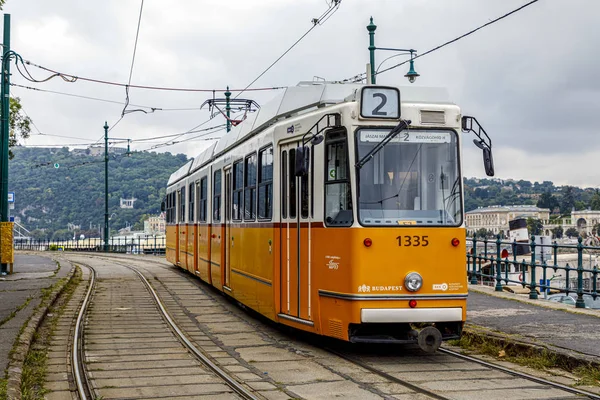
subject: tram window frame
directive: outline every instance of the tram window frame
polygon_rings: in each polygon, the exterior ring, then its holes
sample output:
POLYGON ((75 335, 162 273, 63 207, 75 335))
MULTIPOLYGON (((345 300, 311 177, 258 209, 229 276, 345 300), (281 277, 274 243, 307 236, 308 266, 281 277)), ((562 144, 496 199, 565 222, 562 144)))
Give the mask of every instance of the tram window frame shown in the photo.
POLYGON ((314 170, 315 148, 313 145, 312 150, 313 150, 310 155, 311 159, 310 174, 310 214, 311 218, 314 218, 314 175, 315 177, 314 170))
POLYGON ((181 187, 180 192, 180 197, 179 195, 180 201, 180 209, 179 222, 185 222, 185 218, 186 216, 185 211, 186 207, 186 189, 185 185, 181 187))
POLYGON ((244 162, 244 210, 243 217, 245 221, 255 221, 256 217, 256 198, 257 176, 257 155, 255 151, 245 157, 244 162))
MULTIPOLYGON (((348 227, 353 225, 354 221, 354 208, 353 199, 351 191, 351 173, 349 163, 349 157, 348 136, 346 128, 332 129, 326 132, 324 158, 324 219, 326 227, 348 227), (348 208, 344 209, 339 209, 336 219, 341 211, 350 211, 350 220, 343 220, 338 223, 328 215, 328 207, 327 197, 328 187, 335 185, 342 185, 341 190, 347 191, 346 199, 348 208), (343 149, 345 156, 345 178, 341 179, 330 179, 329 166, 329 160, 330 146, 337 145, 343 144, 343 149), (338 137, 331 137, 338 134, 338 137)), ((335 161, 336 169, 339 167, 338 160, 335 161)))
POLYGON ((177 223, 176 216, 176 202, 177 192, 175 189, 171 194, 171 223, 177 223))
POLYGON ((281 183, 282 191, 281 212, 282 218, 287 218, 287 160, 287 152, 285 149, 282 153, 281 164, 282 168, 281 169, 281 179, 282 185, 281 183))
POLYGON ((189 205, 188 210, 189 216, 188 214, 189 222, 195 222, 194 216, 195 190, 195 183, 191 183, 189 186, 188 190, 189 190, 188 197, 189 205))
POLYGON ((167 193, 165 200, 165 217, 167 225, 169 223, 170 223, 169 213, 170 193, 167 193))
POLYGON ((272 220, 273 204, 273 162, 274 158, 273 149, 273 145, 268 146, 259 150, 258 157, 258 183, 257 218, 260 220, 272 220), (261 193, 265 193, 264 194, 261 201, 261 193), (266 170, 268 174, 264 174, 266 170))
POLYGON ((201 222, 207 222, 207 206, 208 184, 208 178, 209 177, 205 176, 200 179, 199 184, 199 201, 198 220, 201 222))
POLYGON ((244 186, 243 187, 244 180, 243 165, 244 167, 243 158, 233 163, 232 173, 233 177, 233 188, 232 192, 231 213, 231 219, 237 221, 242 221, 243 192, 244 186))
MULTIPOLYGON (((309 174, 303 174, 300 178, 300 212, 301 218, 306 219, 309 217, 309 174)), ((310 147, 306 147, 305 151, 309 151, 311 155, 310 147)))
POLYGON ((291 219, 296 218, 297 213, 296 206, 297 200, 296 187, 295 164, 296 154, 295 149, 289 149, 289 191, 290 195, 289 200, 289 216, 291 219))
POLYGON ((213 176, 213 222, 221 222, 221 201, 222 179, 222 174, 220 169, 214 171, 213 176))

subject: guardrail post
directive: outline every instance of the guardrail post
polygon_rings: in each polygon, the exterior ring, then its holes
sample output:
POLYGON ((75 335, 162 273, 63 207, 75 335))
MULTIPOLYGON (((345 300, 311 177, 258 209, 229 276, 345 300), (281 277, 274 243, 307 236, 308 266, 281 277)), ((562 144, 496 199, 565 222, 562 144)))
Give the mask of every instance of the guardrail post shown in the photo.
POLYGON ((531 299, 538 299, 538 295, 536 289, 536 275, 535 271, 536 271, 535 249, 536 245, 535 242, 535 238, 533 235, 531 238, 531 265, 530 263, 531 271, 531 283, 529 297, 531 299))
POLYGON ((597 288, 598 270, 597 265, 595 265, 593 269, 592 276, 593 276, 592 289, 593 287, 592 295, 594 300, 596 299, 598 294, 597 292, 597 288))
POLYGON ((478 283, 477 276, 476 277, 477 271, 476 272, 477 262, 477 250, 476 245, 477 241, 476 239, 476 235, 473 235, 473 242, 472 265, 473 269, 472 270, 471 279, 470 283, 474 285, 478 283))
POLYGON ((583 265, 582 254, 583 250, 582 237, 578 237, 578 241, 577 248, 578 254, 577 277, 577 299, 575 304, 576 308, 585 308, 585 303, 583 299, 583 265))
POLYGON ((501 254, 500 245, 501 243, 500 236, 498 233, 496 241, 496 280, 495 291, 499 292, 503 291, 502 285, 501 282, 501 254))

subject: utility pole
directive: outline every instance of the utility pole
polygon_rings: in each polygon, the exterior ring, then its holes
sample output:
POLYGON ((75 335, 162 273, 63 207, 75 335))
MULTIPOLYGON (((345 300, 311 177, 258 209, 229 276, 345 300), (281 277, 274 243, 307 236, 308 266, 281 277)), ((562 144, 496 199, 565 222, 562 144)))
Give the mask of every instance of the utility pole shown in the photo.
POLYGON ((108 159, 109 161, 108 152, 108 125, 105 120, 104 130, 105 134, 104 140, 105 138, 105 203, 104 226, 104 251, 107 252, 108 250, 109 231, 108 228, 109 224, 108 203, 108 159))
POLYGON ((226 131, 229 132, 230 132, 231 128, 230 113, 231 108, 230 103, 230 99, 231 93, 229 90, 229 86, 227 86, 227 91, 223 94, 225 94, 226 101, 226 105, 227 127, 226 131))
POLYGON ((376 48, 374 43, 374 39, 375 31, 377 27, 373 22, 373 18, 371 16, 370 20, 370 24, 366 27, 369 33, 370 44, 368 48, 370 53, 370 79, 367 79, 367 84, 376 84, 375 67, 375 52, 376 48))
POLYGON ((8 187, 8 175, 9 141, 10 134, 9 129, 10 97, 9 96, 10 80, 10 64, 8 59, 10 50, 10 14, 4 14, 3 50, 0 94, 1 100, 1 119, 0 172, 1 176, 0 203, 1 224, 0 233, 0 237, 3 243, 0 249, 0 274, 5 275, 8 270, 8 264, 13 262, 12 242, 12 226, 9 222, 8 187), (11 240, 7 243, 7 239, 11 240))

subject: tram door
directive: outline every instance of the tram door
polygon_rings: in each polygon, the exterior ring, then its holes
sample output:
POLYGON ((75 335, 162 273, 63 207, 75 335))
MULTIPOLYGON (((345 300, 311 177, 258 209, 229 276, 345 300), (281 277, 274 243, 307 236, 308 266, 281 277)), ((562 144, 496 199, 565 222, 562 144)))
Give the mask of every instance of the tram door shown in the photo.
POLYGON ((224 246, 222 246, 222 251, 225 252, 224 259, 225 262, 222 265, 222 280, 223 284, 226 288, 230 288, 230 272, 231 268, 230 261, 230 256, 232 243, 231 232, 232 204, 232 183, 231 168, 225 170, 225 222, 225 237, 224 246))
POLYGON ((281 251, 280 274, 281 279, 280 286, 280 313, 282 317, 289 317, 301 319, 305 323, 312 325, 311 298, 311 269, 310 233, 311 225, 309 217, 310 199, 310 184, 311 170, 307 176, 299 177, 295 176, 296 148, 300 143, 292 143, 280 147, 281 173, 281 224, 280 235, 281 251))

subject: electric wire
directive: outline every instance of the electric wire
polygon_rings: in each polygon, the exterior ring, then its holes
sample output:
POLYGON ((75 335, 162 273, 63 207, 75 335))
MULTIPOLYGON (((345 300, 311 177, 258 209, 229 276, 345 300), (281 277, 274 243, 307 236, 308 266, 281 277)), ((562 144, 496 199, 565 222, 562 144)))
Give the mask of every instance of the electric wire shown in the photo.
MULTIPOLYGON (((35 91, 71 97, 85 99, 89 100, 114 104, 122 105, 126 102, 107 99, 64 92, 49 90, 28 86, 18 84, 14 83, 10 83, 11 86, 25 89, 35 91)), ((186 107, 172 108, 156 107, 136 104, 130 103, 129 105, 141 108, 146 108, 152 111, 150 112, 159 111, 196 111, 200 110, 200 107, 186 107)))
MULTIPOLYGON (((424 56, 429 54, 468 36, 507 17, 539 1, 540 0, 531 0, 531 1, 501 16, 490 21, 466 33, 446 42, 431 49, 412 58, 413 61, 424 56)), ((399 67, 410 62, 410 60, 407 60, 387 68, 375 73, 375 76, 399 67)), ((349 82, 347 81, 355 82, 359 80, 363 80, 367 73, 361 73, 349 78, 345 79, 341 82, 349 82)))
POLYGON ((278 62, 309 34, 311 31, 319 25, 321 25, 326 21, 337 11, 342 0, 332 0, 331 4, 330 4, 328 9, 318 18, 314 18, 312 21, 312 26, 298 39, 286 50, 241 91, 234 97, 234 99, 240 96, 244 92, 250 90, 249 88, 259 79, 264 75, 278 62))
MULTIPOLYGON (((45 82, 55 77, 60 77, 64 80, 71 83, 79 80, 101 84, 123 87, 152 90, 186 92, 223 92, 227 90, 222 88, 207 89, 193 88, 187 88, 167 87, 147 85, 135 85, 117 82, 79 76, 57 71, 32 62, 29 60, 23 60, 20 55, 18 61, 26 69, 27 64, 51 73, 52 75, 42 80, 30 79, 33 77, 29 73, 26 75, 22 73, 21 74, 24 78, 32 82, 38 83, 45 82)), ((287 86, 272 86, 274 87, 269 87, 238 89, 228 89, 232 92, 247 91, 267 91, 283 89, 287 88, 287 86)))
POLYGON ((121 115, 123 116, 128 113, 139 111, 147 113, 145 110, 141 109, 127 110, 129 103, 129 88, 131 83, 134 66, 140 29, 143 9, 144 4, 144 0, 141 0, 141 4, 136 34, 133 52, 130 70, 128 82, 127 86, 125 86, 125 90, 126 94, 125 104, 121 115))

